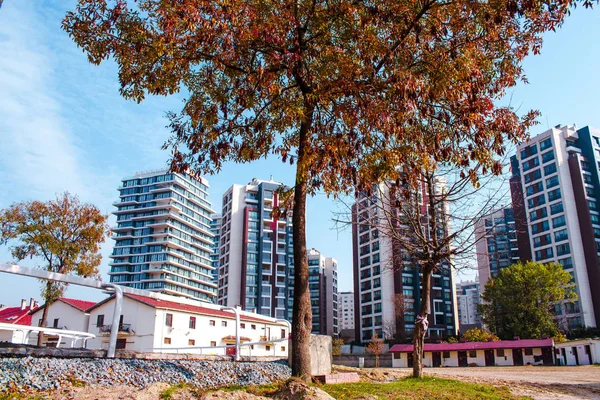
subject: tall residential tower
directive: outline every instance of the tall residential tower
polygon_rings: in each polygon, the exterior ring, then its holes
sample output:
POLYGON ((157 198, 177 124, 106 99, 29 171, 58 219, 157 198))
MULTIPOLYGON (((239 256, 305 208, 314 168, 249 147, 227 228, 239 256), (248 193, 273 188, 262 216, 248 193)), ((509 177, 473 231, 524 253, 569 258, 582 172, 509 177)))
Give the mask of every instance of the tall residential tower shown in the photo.
POLYGON ((530 254, 522 254, 521 258, 532 258, 536 261, 547 262, 555 261, 562 264, 563 268, 572 274, 576 287, 578 299, 575 303, 556 304, 555 314, 563 329, 572 329, 580 327, 596 327, 600 318, 600 210, 600 130, 587 127, 577 129, 573 126, 563 126, 559 125, 534 137, 518 147, 517 154, 511 158, 512 173, 511 186, 516 225, 527 226, 528 246, 519 244, 519 251, 530 254))
POLYGON ((254 310, 262 315, 291 320, 293 308, 294 267, 293 260, 292 221, 291 215, 279 218, 272 215, 272 210, 280 203, 276 191, 282 184, 277 182, 254 179, 247 185, 234 184, 222 197, 222 209, 219 268, 218 303, 227 306, 239 305, 245 310, 254 310))
POLYGON ((338 269, 336 260, 330 257, 326 257, 317 250, 311 248, 308 252, 309 278, 309 287, 311 300, 312 318, 312 333, 334 336, 339 335, 337 277, 338 269))
MULTIPOLYGON (((400 211, 390 201, 390 191, 395 185, 388 183, 381 183, 372 196, 359 196, 352 209, 353 219, 352 229, 353 251, 355 312, 355 337, 362 342, 369 342, 373 335, 399 341, 409 340, 413 333, 420 304, 421 286, 421 273, 413 261, 410 252, 402 248, 392 238, 381 233, 380 228, 385 229, 379 221, 387 221, 390 215, 397 215, 400 211)), ((457 328, 456 306, 454 292, 455 286, 453 273, 449 263, 443 263, 431 278, 431 296, 429 326, 428 332, 431 337, 440 338, 455 335, 457 328)), ((421 192, 420 199, 422 205, 427 204, 427 195, 421 192)), ((441 189, 442 182, 436 183, 436 190, 441 189)))
POLYGON ((132 177, 123 179, 120 189, 120 200, 114 203, 117 209, 114 213, 117 217, 117 226, 113 229, 115 244, 111 258, 110 282, 134 288, 155 291, 211 302, 216 295, 216 284, 213 279, 210 256, 213 236, 210 232, 210 217, 213 212, 208 197, 208 182, 202 177, 195 178, 162 170, 137 173, 132 177))

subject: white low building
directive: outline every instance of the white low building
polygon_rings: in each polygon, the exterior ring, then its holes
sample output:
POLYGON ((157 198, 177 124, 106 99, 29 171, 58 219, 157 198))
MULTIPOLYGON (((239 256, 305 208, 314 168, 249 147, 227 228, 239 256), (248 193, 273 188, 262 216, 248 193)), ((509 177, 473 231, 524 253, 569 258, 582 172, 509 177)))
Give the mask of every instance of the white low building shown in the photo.
POLYGON ((600 339, 581 339, 554 344, 555 348, 557 364, 562 365, 586 365, 600 363, 600 339))
POLYGON ((8 342, 18 344, 23 344, 26 340, 26 330, 18 328, 22 326, 29 326, 31 322, 31 318, 30 311, 38 307, 33 298, 31 298, 28 306, 27 301, 28 300, 22 299, 20 307, 3 307, 0 311, 0 324, 13 325, 12 327, 0 328, 0 342, 8 342))
MULTIPOLYGON (((553 339, 529 339, 525 340, 510 340, 491 342, 438 343, 424 343, 423 367, 456 367, 481 366, 554 365, 554 359, 553 350, 554 346, 553 339)), ((413 352, 414 348, 412 344, 396 344, 388 351, 393 354, 392 367, 409 368, 413 366, 413 352)))
MULTIPOLYGON (((155 294, 151 297, 129 294, 124 294, 117 345, 117 349, 125 349, 140 352, 183 353, 213 355, 233 355, 235 351, 235 313, 229 310, 221 310, 221 306, 162 294, 155 294)), ((241 311, 239 336, 242 344, 240 356, 268 356, 287 357, 288 352, 289 322, 279 320, 252 313, 241 311)), ((90 308, 88 332, 96 335, 95 339, 88 340, 88 349, 107 349, 114 308, 114 295, 90 308)))
MULTIPOLYGON (((85 311, 96 304, 96 302, 67 298, 64 297, 57 300, 49 306, 45 327, 50 328, 73 331, 83 332, 87 332, 89 323, 89 314, 85 311)), ((41 327, 42 316, 46 306, 45 304, 32 311, 31 316, 31 326, 37 327, 41 327)), ((56 346, 58 338, 56 335, 45 335, 43 343, 47 346, 56 346)), ((70 344, 70 338, 64 338, 59 345, 61 347, 70 344)), ((29 339, 29 343, 35 343, 37 340, 37 334, 33 334, 29 339)))

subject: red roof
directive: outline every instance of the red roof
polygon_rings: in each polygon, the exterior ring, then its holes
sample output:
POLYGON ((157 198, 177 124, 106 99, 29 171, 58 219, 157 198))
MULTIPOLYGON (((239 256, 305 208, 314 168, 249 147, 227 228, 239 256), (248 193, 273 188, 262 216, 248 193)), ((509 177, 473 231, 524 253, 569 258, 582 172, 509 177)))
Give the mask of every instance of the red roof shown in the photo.
MULTIPOLYGON (((554 346, 553 339, 540 339, 509 340, 492 342, 476 342, 454 343, 424 343, 424 352, 458 351, 497 349, 527 348, 550 347, 554 346)), ((413 344, 396 344, 390 348, 389 352, 396 353, 408 353, 413 352, 413 344)))
MULTIPOLYGON (((73 307, 76 308, 81 311, 84 312, 96 304, 96 302, 95 302, 62 297, 55 301, 60 301, 73 307)), ((38 311, 43 309, 45 306, 45 304, 32 310, 32 314, 38 311)))
POLYGON ((21 307, 10 307, 0 310, 0 323, 16 324, 21 325, 31 325, 31 316, 28 312, 32 309, 28 306, 24 309, 21 309, 21 307))
POLYGON ((59 298, 59 301, 61 301, 74 307, 80 310, 81 311, 85 311, 91 307, 96 304, 96 302, 67 298, 61 297, 63 298, 59 298))
MULTIPOLYGON (((192 305, 165 300, 152 298, 144 296, 131 294, 124 294, 124 296, 135 300, 147 305, 155 308, 168 309, 193 313, 218 317, 231 319, 235 319, 235 313, 228 311, 223 311, 205 307, 192 305)), ((240 320, 250 322, 267 323, 272 324, 274 321, 254 317, 242 314, 240 320)))

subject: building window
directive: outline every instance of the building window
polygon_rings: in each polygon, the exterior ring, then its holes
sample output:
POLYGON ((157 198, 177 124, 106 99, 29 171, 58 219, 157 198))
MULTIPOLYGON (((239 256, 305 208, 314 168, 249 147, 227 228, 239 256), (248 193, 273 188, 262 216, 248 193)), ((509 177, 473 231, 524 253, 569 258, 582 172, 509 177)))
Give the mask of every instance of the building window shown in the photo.
POLYGON ((55 318, 53 322, 53 328, 58 328, 59 324, 58 326, 59 322, 59 318, 55 318))
POLYGON ((569 243, 567 243, 560 245, 556 246, 556 250, 557 256, 561 256, 566 254, 570 254, 570 247, 569 243))
POLYGON ((497 349, 497 356, 500 357, 504 357, 505 355, 504 349, 497 349))
POLYGON ((170 345, 171 343, 171 338, 167 337, 165 337, 163 341, 164 344, 166 344, 170 345))
POLYGON ((561 212, 564 210, 562 202, 558 203, 557 203, 550 206, 550 210, 552 216, 561 212))
POLYGON ((476 358, 477 356, 477 355, 476 351, 469 351, 469 358, 476 358))
POLYGON ((173 314, 167 313, 166 316, 165 321, 165 325, 169 327, 172 327, 173 325, 173 314))
POLYGON ((227 327, 227 321, 221 321, 221 326, 223 327, 227 327))
POLYGON ((209 320, 209 326, 216 326, 216 324, 215 320, 209 320))
POLYGON ((195 346, 195 340, 193 339, 189 339, 188 341, 188 345, 191 346, 195 346))
POLYGON ((282 340, 284 338, 286 338, 286 333, 285 329, 281 329, 281 336, 282 340))
POLYGON ((561 227, 566 225, 566 220, 564 214, 563 216, 557 217, 552 220, 553 228, 556 228, 561 227))
POLYGON ((527 356, 532 356, 533 354, 533 349, 531 348, 528 348, 524 349, 524 354, 527 356))
POLYGON ((195 329, 196 327, 196 317, 190 317, 189 324, 189 328, 191 329, 195 329))
POLYGON ((251 325, 251 330, 256 330, 256 325, 252 324, 251 325))
POLYGON ((270 351, 271 346, 270 345, 266 345, 265 348, 266 351, 270 351))
POLYGON ((241 329, 245 329, 246 325, 245 327, 245 323, 240 323, 240 327, 241 329))
POLYGON ((98 315, 97 318, 97 322, 96 324, 98 328, 103 327, 104 325, 104 315, 98 315))
POLYGON ((449 359, 450 357, 450 352, 448 351, 444 351, 443 354, 443 358, 445 359, 449 359))
POLYGON ((540 147, 540 151, 542 151, 552 146, 552 142, 551 137, 548 138, 540 142, 539 147, 540 147))
POLYGON ((556 172, 557 170, 556 163, 552 163, 543 167, 545 176, 547 176, 556 172))
POLYGON ((216 347, 217 343, 216 345, 216 341, 211 341, 210 344, 211 347, 216 347))
POLYGON ((285 346, 281 346, 281 352, 285 352, 286 349, 285 346))

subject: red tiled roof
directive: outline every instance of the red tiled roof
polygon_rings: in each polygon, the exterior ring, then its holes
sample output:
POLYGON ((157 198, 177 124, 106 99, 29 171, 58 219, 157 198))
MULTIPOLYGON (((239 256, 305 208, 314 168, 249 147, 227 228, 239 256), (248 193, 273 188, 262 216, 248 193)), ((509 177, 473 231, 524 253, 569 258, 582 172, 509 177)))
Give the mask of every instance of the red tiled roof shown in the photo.
MULTIPOLYGON (((533 348, 542 347, 549 347, 553 346, 553 339, 539 339, 510 340, 491 342, 476 342, 454 343, 424 343, 424 352, 457 351, 482 350, 493 349, 533 348)), ((413 352, 413 344, 396 344, 390 348, 389 352, 396 353, 408 353, 413 352)))
MULTIPOLYGON (((143 296, 131 294, 124 294, 124 296, 138 301, 149 306, 156 308, 168 309, 193 313, 218 317, 231 319, 235 319, 235 315, 233 312, 217 310, 205 307, 186 304, 143 296)), ((268 320, 245 315, 242 314, 240 319, 243 321, 252 322, 273 324, 273 321, 268 320)))
POLYGON ((78 309, 81 311, 85 311, 91 307, 96 304, 96 302, 67 298, 61 297, 63 298, 59 298, 59 301, 61 301, 78 309))
POLYGON ((21 325, 31 325, 30 307, 26 307, 25 309, 21 309, 21 307, 9 307, 4 309, 0 310, 0 323, 16 324, 21 325))
MULTIPOLYGON (((61 301, 83 312, 90 308, 96 304, 96 302, 61 297, 56 301, 61 301)), ((32 314, 38 311, 43 309, 45 307, 45 303, 44 305, 38 307, 32 310, 32 314)))

